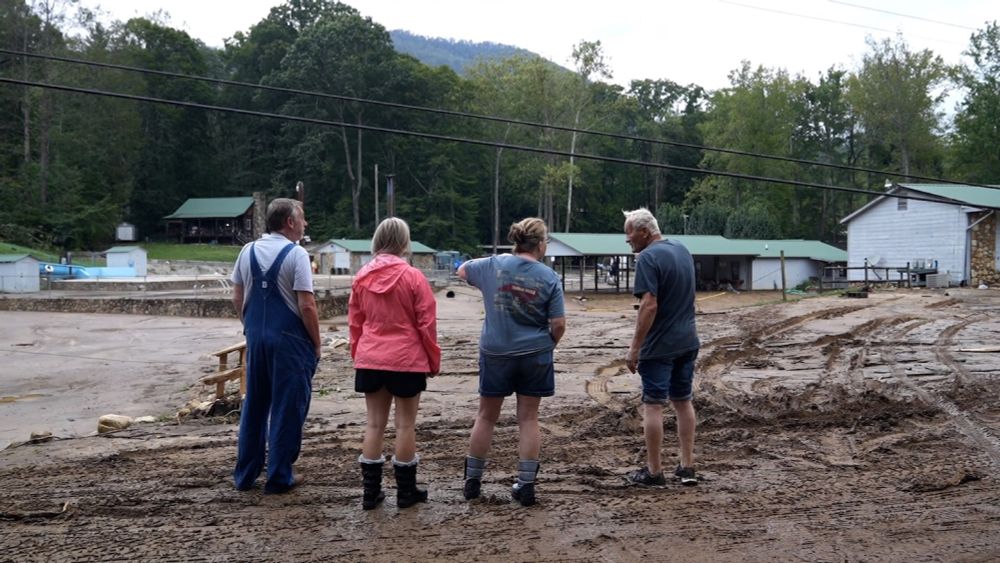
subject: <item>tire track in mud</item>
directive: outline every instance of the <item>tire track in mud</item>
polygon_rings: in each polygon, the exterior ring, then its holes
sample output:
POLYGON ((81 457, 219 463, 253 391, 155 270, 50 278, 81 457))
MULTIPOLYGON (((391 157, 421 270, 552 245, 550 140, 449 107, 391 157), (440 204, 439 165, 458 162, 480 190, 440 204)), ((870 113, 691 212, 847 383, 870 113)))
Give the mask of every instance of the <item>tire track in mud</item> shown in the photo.
POLYGON ((955 381, 956 385, 963 385, 968 383, 972 380, 972 376, 966 368, 956 361, 954 357, 948 349, 954 344, 957 333, 974 323, 978 322, 984 319, 976 315, 954 324, 943 330, 933 346, 935 355, 939 362, 951 369, 955 376, 955 381))
POLYGON ((932 321, 905 315, 905 316, 877 318, 862 324, 855 331, 819 338, 815 343, 823 346, 823 353, 828 354, 824 369, 824 376, 836 377, 839 372, 845 385, 849 387, 859 387, 863 385, 864 379, 862 371, 867 362, 872 347, 886 346, 885 341, 877 341, 876 337, 905 323, 915 321, 901 331, 892 333, 898 337, 932 321), (847 362, 838 367, 843 349, 852 343, 856 349, 847 362))
POLYGON ((848 306, 818 311, 796 316, 749 331, 747 335, 730 336, 711 341, 701 348, 705 352, 698 363, 699 372, 709 377, 716 377, 730 368, 738 360, 761 352, 760 343, 766 339, 776 336, 814 320, 827 320, 844 316, 858 311, 876 306, 874 303, 860 306, 848 306))
MULTIPOLYGON (((758 355, 765 355, 769 352, 760 346, 762 342, 813 321, 835 319, 863 310, 879 306, 899 299, 895 298, 878 303, 845 306, 820 310, 788 318, 781 321, 750 329, 747 334, 727 337, 710 341, 703 349, 708 351, 697 363, 698 383, 698 390, 710 390, 705 395, 710 396, 713 402, 729 411, 751 416, 758 416, 756 409, 749 408, 747 394, 726 383, 722 376, 730 371, 739 360, 746 360, 758 355)), ((871 329, 877 328, 878 324, 872 324, 871 329)))
MULTIPOLYGON (((990 459, 996 471, 1000 474, 1000 441, 989 430, 975 422, 954 403, 918 384, 905 374, 896 361, 895 352, 884 346, 881 351, 882 360, 889 369, 895 380, 899 382, 926 404, 933 406, 950 417, 961 433, 974 442, 990 459)), ((946 343, 951 342, 955 335, 970 324, 984 319, 981 318, 969 318, 954 324, 945 329, 935 343, 935 354, 947 355, 943 347, 946 343)), ((909 327, 897 333, 897 337, 903 336, 915 327, 909 327)))

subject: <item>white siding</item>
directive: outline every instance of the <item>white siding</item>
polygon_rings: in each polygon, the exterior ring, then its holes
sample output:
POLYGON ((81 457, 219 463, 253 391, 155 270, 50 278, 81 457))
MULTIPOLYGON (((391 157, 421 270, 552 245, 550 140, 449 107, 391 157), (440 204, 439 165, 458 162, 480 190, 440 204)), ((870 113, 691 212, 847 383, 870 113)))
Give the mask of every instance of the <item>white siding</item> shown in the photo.
POLYGON ((38 292, 40 288, 39 263, 34 258, 28 257, 13 263, 8 263, 0 264, 0 293, 19 293, 38 292))
POLYGON ((127 252, 107 253, 107 266, 110 268, 133 268, 136 276, 147 276, 146 251, 142 249, 138 249, 127 252))
POLYGON ((995 238, 995 249, 994 253, 995 259, 995 264, 994 269, 1000 271, 1000 217, 995 217, 994 220, 997 227, 997 232, 995 238))
MULTIPOLYGON (((913 200, 907 201, 907 210, 897 210, 897 198, 886 198, 848 222, 848 267, 863 267, 865 258, 871 259, 879 258, 883 266, 901 268, 917 260, 938 261, 938 272, 949 272, 953 282, 958 283, 967 277, 966 270, 967 243, 966 232, 968 221, 965 210, 960 206, 913 200)), ((864 270, 850 270, 847 278, 851 280, 864 280, 864 270)), ((894 272, 890 273, 892 280, 899 276, 894 272)))
MULTIPOLYGON (((752 265, 753 281, 750 289, 757 290, 768 290, 781 289, 781 264, 780 258, 759 258, 754 260, 752 265)), ((806 258, 785 258, 786 288, 791 289, 813 277, 820 277, 822 264, 806 258)))

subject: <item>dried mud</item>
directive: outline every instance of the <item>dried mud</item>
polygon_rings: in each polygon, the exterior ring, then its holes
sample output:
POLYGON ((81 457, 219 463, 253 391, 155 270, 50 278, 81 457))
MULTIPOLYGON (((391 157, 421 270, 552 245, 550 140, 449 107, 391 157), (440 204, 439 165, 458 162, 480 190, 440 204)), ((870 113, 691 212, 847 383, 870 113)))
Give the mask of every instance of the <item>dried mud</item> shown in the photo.
MULTIPOLYGON (((306 484, 285 496, 235 492, 228 478, 235 454, 235 425, 212 421, 147 425, 114 434, 17 447, 0 452, 0 560, 29 561, 153 560, 158 561, 375 561, 410 560, 599 561, 656 560, 723 561, 990 561, 1000 559, 1000 378, 995 353, 960 351, 994 346, 1000 331, 1000 296, 990 291, 877 293, 861 304, 830 297, 744 307, 736 296, 701 302, 698 323, 703 345, 696 378, 698 487, 627 488, 622 475, 644 461, 637 376, 627 373, 622 360, 635 317, 629 298, 568 299, 568 334, 557 351, 557 396, 542 402, 543 451, 538 506, 525 509, 511 502, 508 491, 516 468, 516 431, 512 407, 507 404, 496 434, 481 500, 466 503, 461 496, 462 459, 475 410, 476 345, 481 303, 470 288, 455 288, 455 299, 439 298, 444 375, 431 380, 418 420, 419 480, 430 490, 430 503, 398 511, 389 475, 386 505, 368 513, 361 510, 357 457, 363 430, 363 402, 353 392, 350 362, 343 350, 330 353, 320 366, 299 468, 306 484)), ((668 416, 665 466, 675 463, 673 423, 668 416)))

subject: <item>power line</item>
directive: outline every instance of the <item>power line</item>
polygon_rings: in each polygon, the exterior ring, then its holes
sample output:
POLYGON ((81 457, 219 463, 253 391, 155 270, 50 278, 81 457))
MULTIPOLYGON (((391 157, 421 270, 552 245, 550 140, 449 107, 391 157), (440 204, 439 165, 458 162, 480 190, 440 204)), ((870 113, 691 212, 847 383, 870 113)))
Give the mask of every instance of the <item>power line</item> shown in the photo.
POLYGON ((235 108, 128 94, 0 77, 0 82, 70 92, 213 111, 326 126, 338 127, 459 143, 568 157, 573 156, 580 159, 682 171, 699 174, 816 189, 823 189, 879 197, 887 197, 961 205, 929 197, 878 192, 856 188, 743 174, 739 173, 706 169, 583 153, 571 153, 567 151, 436 134, 359 124, 354 124, 320 119, 235 108))
MULTIPOLYGON (((866 29, 888 33, 896 33, 892 30, 851 22, 821 17, 769 8, 736 2, 731 0, 718 0, 723 3, 739 6, 750 9, 774 13, 794 17, 819 21, 841 25, 866 29)), ((921 39, 954 45, 962 45, 957 43, 939 38, 917 36, 921 39)))
POLYGON ((855 8, 865 10, 887 14, 932 23, 973 31, 977 30, 971 27, 923 17, 910 15, 892 11, 856 4, 839 0, 827 0, 830 2, 855 8))
POLYGON ((638 142, 645 142, 741 156, 822 167, 846 171, 948 184, 959 184, 990 188, 991 186, 920 175, 906 175, 882 170, 804 159, 707 146, 689 143, 554 125, 516 119, 390 102, 327 93, 183 74, 173 72, 49 55, 0 48, 0 53, 89 66, 206 82, 211 83, 338 100, 466 118, 585 134, 638 142))
POLYGON ((806 19, 808 19, 841 25, 890 33, 894 33, 892 30, 850 22, 825 18, 770 8, 741 3, 730 0, 718 0, 722 3, 734 5, 746 8, 806 19))

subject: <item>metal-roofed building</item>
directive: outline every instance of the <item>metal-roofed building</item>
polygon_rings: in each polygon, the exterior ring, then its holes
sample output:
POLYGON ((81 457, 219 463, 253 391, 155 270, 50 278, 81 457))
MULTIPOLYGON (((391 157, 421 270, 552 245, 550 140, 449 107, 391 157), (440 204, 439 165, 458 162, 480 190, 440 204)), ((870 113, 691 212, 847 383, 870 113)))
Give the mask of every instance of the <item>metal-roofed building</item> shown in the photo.
MULTIPOLYGON (((316 264, 318 273, 327 274, 354 274, 371 260, 371 239, 332 239, 326 242, 313 245, 306 247, 316 264)), ((411 241, 411 250, 410 263, 416 268, 429 271, 435 269, 435 255, 437 251, 417 241, 411 241)))
MULTIPOLYGON (((784 250, 786 277, 786 287, 793 287, 813 278, 822 279, 824 267, 833 264, 844 264, 847 259, 847 252, 821 242, 794 239, 788 240, 764 240, 730 239, 716 235, 663 235, 668 239, 677 241, 684 245, 695 258, 696 285, 699 290, 712 290, 731 287, 737 289, 781 289, 780 255, 784 250)), ((567 279, 566 268, 570 267, 572 277, 579 276, 581 288, 599 290, 603 287, 630 290, 634 267, 634 256, 623 234, 550 233, 551 240, 546 255, 554 260, 553 268, 562 274, 564 287, 567 279)))
POLYGON ((39 260, 27 253, 19 254, 0 254, 0 293, 30 293, 40 291, 39 260))
POLYGON ((191 198, 186 201, 173 213, 165 217, 167 236, 183 243, 196 242, 217 242, 221 244, 244 244, 258 238, 263 230, 263 200, 252 197, 220 197, 218 198, 191 198), (256 214, 260 216, 260 220, 255 221, 256 214))
MULTIPOLYGON (((887 194, 915 195, 940 201, 912 200, 880 196, 842 219, 841 224, 847 224, 849 280, 863 280, 865 263, 882 269, 911 267, 922 270, 948 274, 953 284, 1000 284, 1000 237, 998 231, 997 211, 1000 207, 1000 186, 986 187, 952 184, 891 184, 887 194)), ((869 275, 877 275, 879 269, 869 275)))

